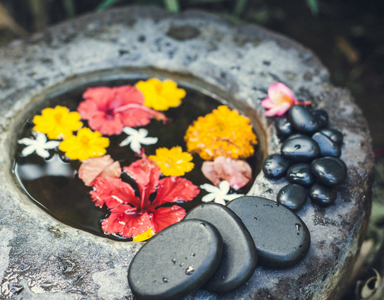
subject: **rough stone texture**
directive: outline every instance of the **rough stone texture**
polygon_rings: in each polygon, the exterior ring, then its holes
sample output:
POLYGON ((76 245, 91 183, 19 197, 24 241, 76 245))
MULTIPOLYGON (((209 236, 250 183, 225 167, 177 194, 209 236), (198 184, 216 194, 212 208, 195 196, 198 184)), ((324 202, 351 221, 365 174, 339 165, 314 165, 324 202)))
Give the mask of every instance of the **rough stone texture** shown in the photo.
MULTIPOLYGON (((268 86, 277 81, 286 83, 300 100, 313 100, 316 107, 328 110, 331 125, 345 134, 341 158, 348 166, 347 180, 340 186, 335 206, 320 208, 308 202, 298 213, 310 230, 312 243, 308 254, 304 260, 293 268, 282 270, 270 270, 259 267, 246 285, 231 293, 218 296, 201 290, 195 292, 185 299, 337 299, 346 280, 362 241, 370 211, 373 162, 369 132, 360 110, 352 103, 349 92, 330 86, 328 72, 311 52, 291 40, 255 26, 236 27, 212 15, 193 11, 180 14, 170 14, 158 9, 130 7, 87 16, 55 27, 47 31, 36 34, 26 41, 17 41, 0 50, 0 177, 0 298, 33 299, 133 299, 126 276, 129 263, 141 244, 117 242, 95 236, 59 223, 35 205, 17 187, 11 172, 15 135, 25 118, 26 112, 43 101, 45 96, 57 93, 76 85, 103 79, 126 78, 138 73, 170 77, 186 84, 198 86, 223 98, 230 104, 248 113, 252 120, 264 129, 257 132, 264 156, 279 151, 281 146, 272 122, 264 117, 260 102, 265 97, 268 86)), ((274 182, 259 174, 250 194, 275 199, 280 188, 287 183, 284 178, 274 182)))

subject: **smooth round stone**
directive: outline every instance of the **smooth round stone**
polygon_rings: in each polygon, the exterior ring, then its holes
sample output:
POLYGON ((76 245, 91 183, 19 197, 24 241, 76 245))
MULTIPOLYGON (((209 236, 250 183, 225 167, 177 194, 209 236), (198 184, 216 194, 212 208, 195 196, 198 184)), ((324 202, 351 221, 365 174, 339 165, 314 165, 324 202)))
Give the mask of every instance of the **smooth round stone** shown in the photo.
POLYGON ((336 157, 340 157, 341 153, 341 149, 339 145, 337 144, 327 136, 320 132, 316 132, 312 137, 312 139, 316 141, 318 145, 320 150, 320 154, 319 155, 320 157, 331 156, 336 157))
POLYGON ((323 129, 319 131, 328 137, 338 145, 341 146, 341 145, 343 141, 343 134, 339 131, 335 129, 323 129))
POLYGON ((343 182, 346 176, 347 170, 345 163, 341 160, 337 158, 333 157, 325 157, 314 160, 311 165, 311 171, 320 182, 326 185, 332 186, 339 184, 343 182))
POLYGON ((307 193, 306 189, 302 186, 297 184, 290 184, 285 186, 279 191, 279 192, 277 196, 277 203, 278 203, 292 210, 297 210, 301 208, 305 203, 307 199, 307 193))
POLYGON ((295 131, 291 123, 288 119, 287 117, 281 117, 277 119, 276 119, 275 123, 277 134, 280 137, 284 138, 289 136, 293 134, 295 131))
POLYGON ((308 137, 297 137, 295 138, 286 140, 283 144, 281 150, 281 154, 287 159, 296 162, 310 162, 319 156, 319 147, 315 141, 308 137))
POLYGON ((246 282, 253 274, 257 264, 257 254, 253 239, 245 226, 237 215, 228 208, 222 205, 213 203, 203 204, 195 208, 186 215, 184 219, 198 219, 208 221, 218 229, 223 239, 223 252, 221 261, 218 268, 212 277, 204 284, 203 288, 211 292, 220 293, 226 293, 234 290, 246 282))
POLYGON ((288 136, 286 140, 288 140, 296 138, 307 138, 309 137, 305 135, 300 133, 295 133, 293 134, 289 136, 288 136))
POLYGON ((311 198, 312 202, 320 206, 328 206, 334 203, 336 199, 337 194, 337 190, 336 187, 332 186, 327 186, 320 183, 315 183, 309 190, 309 197, 311 198))
POLYGON ((289 161, 279 154, 273 154, 269 156, 265 159, 265 160, 262 167, 265 177, 269 178, 270 179, 277 179, 285 176, 288 169, 290 165, 289 161))
POLYGON ((258 257, 258 263, 264 267, 275 268, 285 268, 293 266, 302 260, 307 253, 310 245, 310 234, 307 227, 299 217, 287 208, 273 201, 264 198, 252 196, 237 198, 226 205, 237 214, 241 219, 253 238, 257 249, 258 257))
POLYGON ((307 163, 300 163, 298 164, 293 165, 288 169, 287 174, 287 178, 291 183, 298 184, 305 187, 309 187, 313 184, 315 183, 316 179, 314 175, 312 174, 311 169, 311 165, 307 163))
POLYGON ((320 127, 317 119, 308 109, 303 106, 297 105, 291 107, 288 113, 289 119, 294 129, 301 133, 307 134, 311 134, 317 131, 320 127))
POLYGON ((329 117, 327 112, 325 110, 321 109, 319 109, 311 111, 312 115, 315 116, 319 124, 319 128, 323 128, 328 126, 329 117))
POLYGON ((167 299, 181 299, 193 291, 201 287, 215 272, 220 262, 222 255, 223 244, 221 236, 218 230, 209 222, 197 220, 187 220, 170 226, 158 233, 141 248, 131 262, 128 272, 128 279, 130 287, 138 300, 145 300, 154 299, 158 300, 167 299))

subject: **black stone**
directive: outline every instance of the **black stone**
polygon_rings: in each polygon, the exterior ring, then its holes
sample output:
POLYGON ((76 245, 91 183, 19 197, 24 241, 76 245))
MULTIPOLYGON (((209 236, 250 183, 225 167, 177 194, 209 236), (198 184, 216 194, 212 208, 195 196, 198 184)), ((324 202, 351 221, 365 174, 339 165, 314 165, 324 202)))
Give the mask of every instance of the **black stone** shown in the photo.
POLYGON ((307 193, 306 189, 302 186, 297 184, 290 184, 285 186, 284 186, 279 192, 277 196, 277 202, 282 205, 292 210, 297 210, 301 208, 305 203, 307 198, 307 193))
POLYGON ((295 130, 296 130, 300 133, 309 134, 311 134, 317 131, 320 127, 317 119, 308 109, 303 106, 297 105, 291 107, 288 113, 289 119, 293 126, 295 130))
POLYGON ((300 133, 295 133, 291 135, 286 138, 286 140, 288 140, 296 138, 307 138, 309 137, 305 135, 300 133))
POLYGON ((131 262, 128 272, 128 279, 130 287, 138 300, 145 300, 154 299, 158 300, 167 299, 181 299, 191 292, 201 287, 215 272, 220 262, 222 254, 222 239, 220 234, 216 228, 211 224, 205 221, 195 220, 187 220, 170 226, 158 233, 141 248, 131 262))
POLYGON ((301 219, 287 208, 273 201, 264 198, 252 196, 238 198, 228 203, 228 207, 236 213, 241 219, 253 238, 257 249, 258 257, 258 263, 264 267, 277 268, 285 268, 293 266, 302 260, 308 251, 310 244, 310 234, 307 227, 301 219))
POLYGON ((334 203, 336 199, 337 194, 337 190, 336 187, 332 186, 327 186, 320 183, 315 183, 309 190, 309 197, 311 198, 312 202, 320 206, 328 206, 334 203))
POLYGON ((277 135, 281 138, 285 138, 293 134, 295 131, 292 125, 288 119, 287 117, 281 117, 276 119, 275 123, 277 135))
POLYGON ((288 169, 287 174, 287 179, 292 183, 298 184, 301 185, 305 187, 309 187, 315 183, 316 179, 314 175, 312 174, 311 169, 311 165, 307 163, 300 163, 298 164, 293 165, 288 169))
POLYGON ((245 226, 237 215, 228 208, 222 205, 213 203, 203 204, 195 208, 186 215, 184 219, 198 219, 208 221, 218 229, 223 239, 223 252, 221 261, 218 268, 212 277, 204 284, 203 288, 209 291, 217 293, 225 293, 233 291, 244 283, 252 276, 257 264, 257 254, 253 239, 245 226))
POLYGON ((320 182, 326 185, 330 185, 330 186, 339 184, 343 182, 346 176, 347 170, 345 163, 341 160, 337 158, 333 157, 323 157, 325 158, 320 158, 313 161, 311 165, 311 171, 320 182))
POLYGON ((310 162, 319 156, 319 147, 315 141, 308 137, 296 137, 298 138, 289 139, 284 142, 281 149, 281 154, 287 159, 296 162, 310 162))
POLYGON ((319 131, 328 137, 338 145, 341 146, 341 145, 343 141, 343 134, 339 131, 335 129, 323 129, 319 131))
POLYGON ((340 157, 341 153, 341 149, 339 145, 337 144, 327 136, 320 132, 316 132, 312 137, 312 139, 316 141, 318 145, 320 150, 320 154, 319 155, 320 157, 331 156, 336 157, 340 157))
POLYGON ((279 154, 273 154, 269 156, 265 159, 265 160, 262 167, 265 177, 269 178, 270 179, 277 179, 285 176, 290 164, 284 157, 279 154))
POLYGON ((319 128, 323 128, 328 126, 328 123, 329 119, 328 114, 325 110, 321 109, 316 109, 318 110, 314 110, 311 112, 313 116, 317 119, 319 126, 319 128))

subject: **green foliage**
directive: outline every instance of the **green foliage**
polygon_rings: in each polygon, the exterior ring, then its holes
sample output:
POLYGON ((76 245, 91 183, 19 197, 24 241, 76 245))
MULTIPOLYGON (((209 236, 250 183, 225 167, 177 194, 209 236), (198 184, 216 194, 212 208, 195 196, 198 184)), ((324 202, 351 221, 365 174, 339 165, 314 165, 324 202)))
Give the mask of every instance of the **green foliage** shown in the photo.
POLYGON ((102 1, 96 9, 98 11, 102 11, 109 8, 121 0, 105 0, 103 1, 102 1))
POLYGON ((307 2, 307 4, 311 11, 313 15, 317 15, 319 11, 318 6, 317 0, 306 0, 307 2))

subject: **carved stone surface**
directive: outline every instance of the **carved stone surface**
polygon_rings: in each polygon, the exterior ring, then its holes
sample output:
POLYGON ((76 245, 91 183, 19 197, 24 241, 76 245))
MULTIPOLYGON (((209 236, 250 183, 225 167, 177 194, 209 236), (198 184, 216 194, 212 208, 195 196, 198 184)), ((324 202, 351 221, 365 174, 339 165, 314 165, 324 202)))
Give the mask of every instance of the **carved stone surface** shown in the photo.
MULTIPOLYGON (((329 74, 312 52, 286 38, 256 26, 234 26, 213 15, 192 11, 180 14, 171 14, 159 9, 127 7, 87 16, 54 27, 23 41, 16 41, 0 50, 0 241, 0 298, 31 299, 133 299, 127 278, 127 270, 132 257, 140 247, 141 243, 122 243, 95 236, 60 223, 36 206, 18 187, 12 173, 12 161, 17 133, 27 113, 50 96, 88 82, 132 77, 136 74, 156 75, 172 78, 182 83, 199 87, 247 113, 262 128, 257 134, 264 157, 280 150, 281 145, 272 122, 264 117, 260 101, 265 98, 268 86, 277 81, 286 83, 299 99, 313 101, 315 107, 328 110, 331 127, 339 130, 345 135, 341 158, 348 167, 347 180, 339 187, 335 205, 322 209, 308 202, 297 212, 310 230, 312 243, 308 254, 302 262, 290 269, 274 270, 258 267, 249 282, 230 294, 214 295, 200 289, 185 298, 189 300, 215 299, 219 300, 248 299, 338 299, 362 241, 370 211, 373 162, 370 137, 366 122, 359 108, 351 102, 349 91, 333 87, 329 81, 329 74)), ((287 184, 286 179, 270 180, 260 174, 249 194, 274 200, 281 187, 287 184)))

